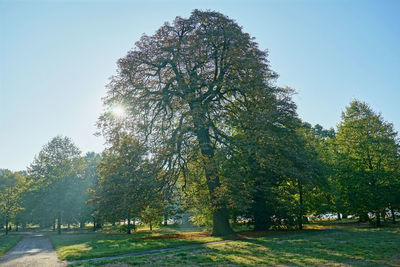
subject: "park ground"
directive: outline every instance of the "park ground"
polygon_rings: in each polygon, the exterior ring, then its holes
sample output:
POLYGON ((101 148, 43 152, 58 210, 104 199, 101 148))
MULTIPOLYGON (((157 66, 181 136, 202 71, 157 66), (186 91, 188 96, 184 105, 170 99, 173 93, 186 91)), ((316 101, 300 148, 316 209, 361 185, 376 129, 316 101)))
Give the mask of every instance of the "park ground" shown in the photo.
POLYGON ((23 237, 23 235, 11 235, 5 236, 4 234, 0 233, 0 257, 5 254, 6 250, 7 251, 16 245, 23 237))
MULTIPOLYGON (((342 223, 329 222, 307 225, 304 231, 292 231, 240 232, 234 241, 232 237, 227 238, 211 237, 209 233, 200 231, 196 229, 182 229, 174 227, 162 228, 152 232, 142 229, 130 235, 108 231, 91 233, 82 231, 72 231, 57 235, 53 233, 47 233, 60 259, 77 266, 128 266, 132 265, 155 266, 177 266, 181 265, 200 266, 268 266, 272 265, 291 266, 400 266, 400 225, 387 225, 382 228, 372 228, 368 224, 342 223), (145 255, 116 258, 104 260, 86 261, 81 260, 139 252, 151 251, 156 253, 145 255), (180 247, 179 249, 160 252, 154 250, 173 247, 180 247), (198 244, 198 246, 181 247, 189 244, 198 244)), ((0 236, 1 248, 3 252, 17 242, 20 236, 12 235, 8 237, 0 236)))

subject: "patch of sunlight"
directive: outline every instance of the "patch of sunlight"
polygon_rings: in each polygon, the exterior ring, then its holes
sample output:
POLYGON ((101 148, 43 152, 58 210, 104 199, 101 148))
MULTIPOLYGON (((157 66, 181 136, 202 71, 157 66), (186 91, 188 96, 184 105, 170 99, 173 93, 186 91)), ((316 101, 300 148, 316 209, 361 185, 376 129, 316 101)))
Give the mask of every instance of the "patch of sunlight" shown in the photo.
POLYGON ((65 259, 68 257, 74 257, 79 256, 88 251, 92 250, 92 247, 88 246, 88 244, 84 243, 83 244, 79 244, 66 246, 58 249, 56 251, 60 258, 61 259, 65 259))
POLYGON ((268 255, 263 255, 263 257, 248 255, 240 255, 232 254, 226 256, 226 259, 237 264, 244 265, 254 265, 258 263, 262 263, 269 259, 265 257, 268 255))
POLYGON ((319 230, 324 229, 327 227, 323 225, 304 225, 303 228, 309 230, 319 230))
POLYGON ((68 253, 75 252, 89 251, 93 248, 86 243, 82 243, 84 244, 79 244, 71 245, 60 248, 60 251, 68 253))
POLYGON ((43 251, 40 249, 31 249, 26 252, 30 253, 37 253, 43 251))

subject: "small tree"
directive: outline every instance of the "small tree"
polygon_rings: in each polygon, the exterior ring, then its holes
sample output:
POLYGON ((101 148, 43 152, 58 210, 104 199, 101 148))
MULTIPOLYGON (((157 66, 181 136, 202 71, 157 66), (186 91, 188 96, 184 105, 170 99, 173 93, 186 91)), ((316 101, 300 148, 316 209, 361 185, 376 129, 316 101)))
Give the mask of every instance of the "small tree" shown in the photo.
POLYGON ((8 234, 9 229, 9 225, 10 219, 14 218, 23 207, 21 201, 21 197, 23 192, 25 188, 25 177, 17 172, 14 173, 5 169, 0 172, 0 213, 5 217, 6 235, 8 234))
POLYGON ((162 219, 163 212, 162 214, 163 209, 161 204, 160 202, 158 206, 157 203, 152 203, 152 205, 148 206, 141 211, 140 214, 140 218, 142 222, 149 225, 149 228, 151 232, 153 230, 153 226, 158 225, 162 219))
POLYGON ((145 146, 129 135, 120 135, 118 139, 104 154, 99 166, 99 178, 93 196, 92 200, 98 207, 99 214, 110 221, 121 220, 128 221, 127 233, 130 234, 130 222, 135 218, 139 217, 141 212, 152 203, 159 201, 160 194, 156 194, 161 191, 161 183, 157 179, 158 168, 156 163, 152 162, 145 146))

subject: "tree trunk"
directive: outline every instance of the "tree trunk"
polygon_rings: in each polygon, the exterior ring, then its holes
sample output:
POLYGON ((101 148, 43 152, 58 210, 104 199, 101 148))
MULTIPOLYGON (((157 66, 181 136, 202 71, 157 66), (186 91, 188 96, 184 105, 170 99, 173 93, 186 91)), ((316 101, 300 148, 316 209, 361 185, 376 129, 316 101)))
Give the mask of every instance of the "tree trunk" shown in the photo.
POLYGON ((96 230, 96 220, 94 216, 93 218, 93 232, 97 231, 96 230))
POLYGON ((255 231, 268 230, 269 226, 269 217, 267 213, 266 199, 264 193, 261 188, 257 188, 256 192, 254 194, 253 198, 252 211, 254 219, 254 229, 255 231))
POLYGON ((16 232, 18 232, 19 228, 18 227, 19 223, 16 223, 16 232))
POLYGON ((164 226, 167 226, 168 224, 168 214, 166 213, 164 213, 164 226))
POLYGON ((337 214, 337 220, 341 220, 341 215, 339 211, 337 214))
POLYGON ((300 181, 298 181, 299 197, 299 215, 298 222, 299 230, 302 230, 303 228, 303 190, 302 185, 300 181))
POLYGON ((61 212, 58 213, 57 225, 57 229, 59 236, 61 233, 61 212))
POLYGON ((381 227, 381 219, 380 212, 379 211, 375 213, 376 217, 376 227, 381 227))
POLYGON ((68 223, 67 226, 67 230, 70 231, 70 223, 68 223))
POLYGON ((56 229, 56 220, 54 220, 53 225, 52 229, 53 227, 53 231, 57 230, 56 229))
POLYGON ((4 234, 8 235, 8 230, 9 232, 8 227, 8 222, 9 224, 8 219, 8 215, 6 215, 6 233, 4 234))
POLYGON ((131 219, 129 217, 128 219, 127 230, 127 234, 131 234, 131 222, 130 224, 131 219))
POLYGON ((150 226, 150 231, 152 231, 152 223, 150 221, 149 228, 150 226))
POLYGON ((390 205, 390 209, 393 223, 395 224, 396 222, 394 210, 392 205, 390 205))
POLYGON ((195 129, 196 138, 199 143, 201 153, 203 157, 203 161, 207 185, 213 205, 213 223, 212 236, 222 236, 234 233, 229 223, 229 217, 225 201, 219 197, 218 198, 216 193, 221 185, 216 166, 214 151, 213 147, 211 145, 210 135, 206 121, 206 117, 204 113, 202 113, 202 107, 197 103, 189 103, 191 111, 193 114, 193 118, 195 129))
POLYGON ((369 218, 368 213, 364 212, 363 211, 360 215, 359 213, 359 222, 365 222, 369 221, 369 218))
POLYGON ((85 224, 82 220, 80 223, 80 229, 83 229, 84 228, 84 224, 85 224))

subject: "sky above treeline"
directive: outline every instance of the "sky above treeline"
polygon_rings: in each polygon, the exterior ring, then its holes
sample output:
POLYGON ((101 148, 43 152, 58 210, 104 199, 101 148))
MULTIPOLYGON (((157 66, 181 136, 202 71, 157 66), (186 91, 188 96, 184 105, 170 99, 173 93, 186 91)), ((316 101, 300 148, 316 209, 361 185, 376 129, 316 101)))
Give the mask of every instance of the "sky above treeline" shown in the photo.
POLYGON ((108 78, 116 73, 116 61, 127 53, 143 33, 152 35, 165 21, 171 21, 177 16, 188 17, 193 9, 212 10, 218 11, 233 19, 258 42, 261 49, 268 49, 271 68, 280 75, 277 85, 293 87, 297 92, 295 98, 300 118, 312 124, 321 124, 324 128, 336 127, 342 112, 351 100, 358 99, 368 103, 388 121, 393 123, 396 129, 400 131, 400 1, 337 0, 312 1, 290 0, 259 1, 243 0, 197 1, 191 0, 173 1, 93 1, 56 1, 24 1, 0 0, 0 168, 23 170, 31 163, 34 157, 51 138, 57 135, 69 136, 83 152, 93 151, 100 152, 104 149, 104 139, 93 135, 96 131, 95 122, 103 109, 101 98, 105 95, 108 78))

